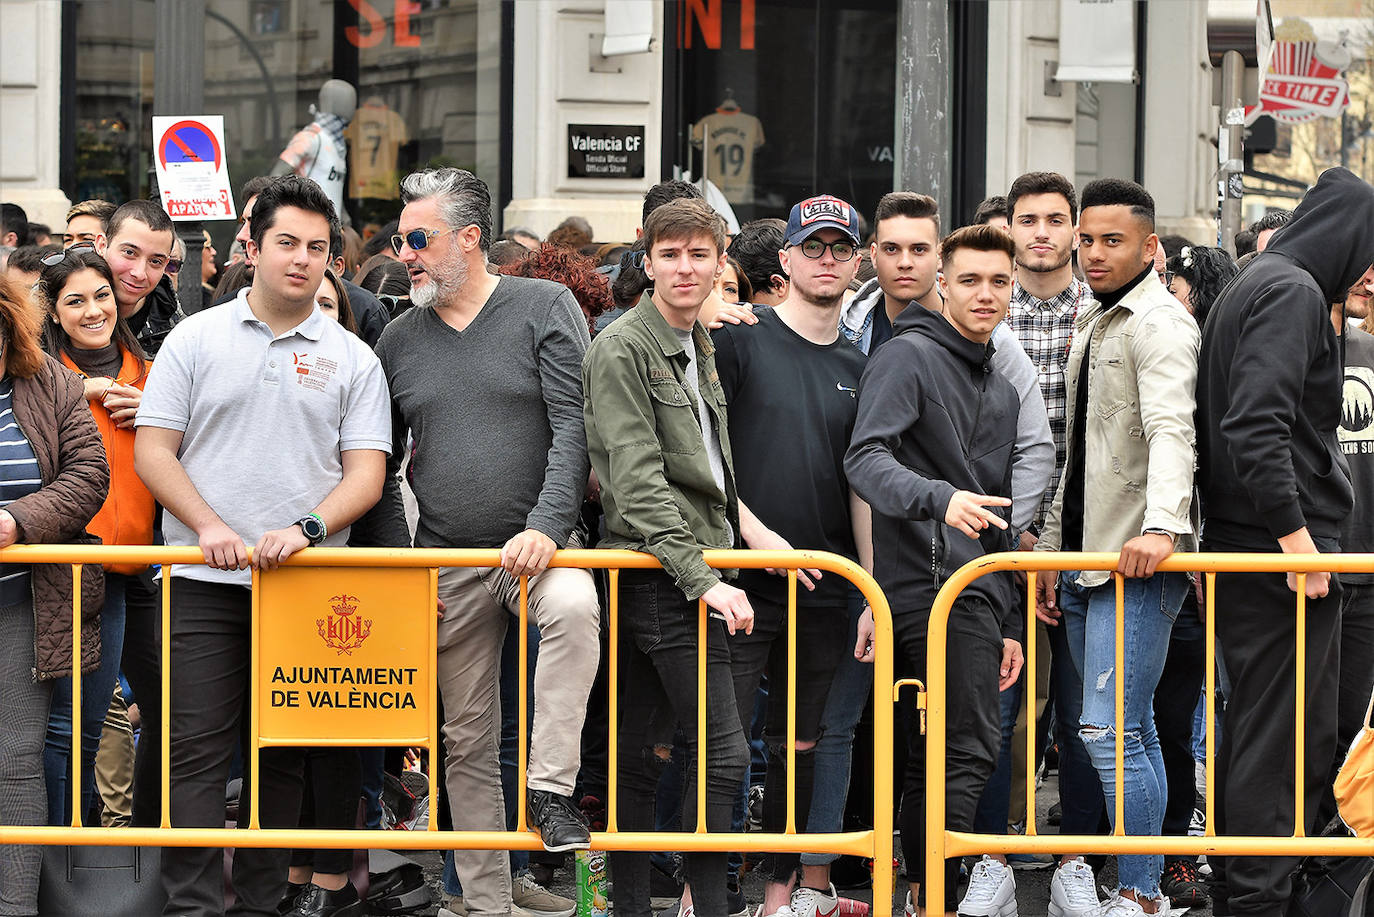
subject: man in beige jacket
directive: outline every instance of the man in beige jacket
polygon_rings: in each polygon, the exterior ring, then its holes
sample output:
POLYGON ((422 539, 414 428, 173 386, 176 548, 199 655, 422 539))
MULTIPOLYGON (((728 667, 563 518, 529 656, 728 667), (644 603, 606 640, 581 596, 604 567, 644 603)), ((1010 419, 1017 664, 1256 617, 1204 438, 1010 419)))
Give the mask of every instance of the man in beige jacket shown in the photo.
MULTIPOLYGON (((1194 548, 1196 531, 1192 514, 1195 455, 1194 411, 1199 333, 1193 318, 1167 292, 1153 268, 1156 247, 1153 199, 1134 182, 1105 178, 1083 189, 1078 258, 1098 304, 1079 319, 1067 369, 1067 462, 1037 550, 1120 552, 1118 572, 1125 576, 1125 672, 1115 671, 1115 589, 1109 571, 1040 575, 1037 613, 1048 625, 1065 626, 1073 668, 1083 681, 1080 734, 1101 780, 1109 812, 1115 818, 1115 700, 1119 679, 1124 699, 1124 778, 1126 834, 1159 835, 1168 789, 1153 717, 1153 696, 1165 662, 1171 629, 1190 584, 1184 574, 1155 572, 1176 547, 1194 548)), ((1159 886, 1163 858, 1157 855, 1119 856, 1120 888, 1109 902, 1098 904, 1090 868, 1079 857, 1065 857, 1051 884, 1050 917, 1131 917, 1168 911, 1159 886)))

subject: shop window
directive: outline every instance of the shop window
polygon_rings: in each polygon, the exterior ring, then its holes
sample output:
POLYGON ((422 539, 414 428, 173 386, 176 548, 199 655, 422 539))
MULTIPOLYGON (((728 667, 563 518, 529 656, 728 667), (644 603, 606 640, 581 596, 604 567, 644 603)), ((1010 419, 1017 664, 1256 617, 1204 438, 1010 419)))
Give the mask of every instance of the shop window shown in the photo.
POLYGON ((786 216, 792 204, 815 193, 831 193, 847 199, 862 213, 871 214, 878 197, 892 188, 894 161, 894 88, 896 84, 897 3, 893 0, 748 0, 730 4, 700 0, 686 0, 675 5, 676 133, 665 137, 674 152, 674 166, 696 179, 704 177, 718 187, 741 222, 763 216, 786 216))
MULTIPOLYGON (((341 127, 344 145, 336 157, 345 211, 359 232, 376 228, 400 214, 399 179, 411 169, 451 164, 472 170, 490 185, 495 200, 501 201, 502 17, 511 15, 510 4, 454 0, 206 0, 203 113, 224 115, 226 156, 234 189, 253 176, 270 174, 301 130, 320 124, 321 86, 330 80, 344 80, 356 90, 356 107, 344 123, 323 124, 331 139, 341 127)), ((97 196, 117 203, 151 194, 151 130, 156 0, 73 0, 66 14, 75 17, 75 62, 62 97, 75 99, 77 131, 67 142, 73 177, 65 192, 75 201, 97 196)), ((228 253, 235 228, 233 222, 207 223, 219 251, 228 253)))

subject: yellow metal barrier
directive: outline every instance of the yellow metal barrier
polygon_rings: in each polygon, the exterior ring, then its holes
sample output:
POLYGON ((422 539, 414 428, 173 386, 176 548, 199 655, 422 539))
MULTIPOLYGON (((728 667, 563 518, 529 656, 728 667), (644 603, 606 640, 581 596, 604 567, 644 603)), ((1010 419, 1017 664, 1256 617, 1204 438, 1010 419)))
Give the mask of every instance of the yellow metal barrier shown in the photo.
MULTIPOLYGON (((1113 836, 1037 835, 1034 813, 1036 729, 1026 729, 1026 780, 1027 818, 1025 835, 982 835, 947 830, 944 792, 928 790, 944 787, 946 766, 946 646, 948 619, 956 597, 975 579, 995 572, 1013 570, 1025 572, 1029 615, 1034 615, 1037 571, 1116 570, 1119 555, 1106 553, 1015 552, 989 555, 964 566, 945 583, 932 607, 929 625, 927 668, 927 767, 925 900, 940 905, 944 899, 944 862, 947 858, 983 853, 1061 854, 1065 853, 1296 856, 1374 856, 1374 838, 1305 837, 1303 778, 1305 747, 1303 704, 1295 704, 1295 831, 1289 837, 1215 836, 1215 579, 1217 573, 1297 573, 1295 602, 1297 659, 1306 659, 1305 578, 1311 572, 1367 572, 1374 569, 1374 554, 1291 555, 1287 554, 1174 554, 1159 566, 1161 572, 1202 572, 1206 577, 1205 654, 1206 676, 1206 827, 1204 836, 1125 836, 1124 827, 1123 759, 1124 755, 1124 700, 1122 672, 1124 668, 1124 577, 1113 573, 1116 591, 1115 726, 1116 784, 1113 836)), ((1028 724, 1033 724, 1036 689, 1036 627, 1030 622, 1023 672, 1028 724)), ((1295 697, 1304 698, 1305 665, 1296 665, 1295 697)))
MULTIPOLYGON (((714 568, 788 569, 789 674, 795 686, 797 569, 816 569, 844 577, 858 589, 872 609, 875 625, 874 691, 883 702, 874 704, 874 829, 821 835, 795 833, 795 690, 788 701, 788 778, 785 833, 707 833, 704 820, 706 779, 697 780, 699 818, 695 832, 665 833, 617 831, 618 574, 621 569, 659 569, 653 556, 629 551, 566 550, 557 552, 550 566, 609 570, 609 721, 607 831, 592 834, 593 849, 623 851, 724 851, 831 852, 872 858, 874 902, 890 902, 893 884, 892 847, 892 707, 884 700, 891 695, 894 645, 889 605, 875 582, 856 563, 826 552, 705 551, 705 561, 714 568)), ((161 828, 82 827, 79 780, 73 780, 72 826, 0 826, 0 844, 19 844, 436 849, 543 849, 538 835, 526 827, 525 806, 519 805, 516 831, 437 831, 438 813, 432 810, 428 832, 259 828, 257 781, 252 782, 249 829, 170 827, 171 594, 172 576, 162 577, 162 735, 161 828)), ((260 727, 263 680, 259 656, 264 623, 260 601, 265 585, 300 568, 427 569, 429 605, 411 612, 426 617, 428 637, 424 686, 430 706, 436 695, 437 572, 440 567, 497 567, 501 556, 497 549, 309 548, 289 558, 282 571, 253 573, 253 652, 250 727, 254 742, 250 752, 255 770, 260 748, 277 745, 425 745, 437 762, 438 736, 432 705, 427 736, 408 735, 408 741, 377 741, 375 736, 262 736, 260 727)), ((185 547, 30 545, 0 549, 0 563, 71 563, 75 579, 73 621, 80 621, 80 567, 88 563, 185 565, 203 565, 200 549, 185 547)), ((705 694, 707 605, 699 602, 698 774, 705 774, 705 694)), ((518 722, 527 723, 528 579, 521 577, 519 607, 520 661, 518 722)), ((525 728, 519 734, 518 798, 524 799, 528 752, 525 728)), ((80 761, 80 717, 74 712, 71 760, 80 761)), ((81 675, 74 670, 72 689, 73 711, 81 710, 81 675)), ((73 627, 73 659, 80 660, 81 627, 73 627)), ((437 800, 437 767, 430 766, 430 799, 437 800)), ((348 596, 334 596, 346 605, 348 596)))

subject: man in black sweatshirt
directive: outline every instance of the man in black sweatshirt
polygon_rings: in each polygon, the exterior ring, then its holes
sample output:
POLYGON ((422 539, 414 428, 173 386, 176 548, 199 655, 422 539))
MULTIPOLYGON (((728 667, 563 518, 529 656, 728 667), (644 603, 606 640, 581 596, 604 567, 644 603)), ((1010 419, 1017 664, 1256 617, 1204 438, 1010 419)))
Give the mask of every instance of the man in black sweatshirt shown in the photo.
MULTIPOLYGON (((1206 524, 1203 548, 1209 551, 1309 553, 1339 551, 1340 525, 1352 508, 1352 489, 1338 440, 1343 372, 1338 340, 1330 319, 1330 303, 1340 301, 1368 266, 1374 246, 1374 187, 1339 167, 1326 171, 1265 249, 1218 298, 1207 321, 1202 342, 1198 386, 1199 484, 1206 524)), ((1294 776, 1293 749, 1296 663, 1295 606, 1296 577, 1291 574, 1223 574, 1217 577, 1217 628, 1232 686, 1220 756, 1218 834, 1287 836, 1294 830, 1294 776)), ((1317 830, 1314 818, 1335 749, 1339 661, 1341 584, 1326 572, 1306 576, 1306 671, 1305 832, 1317 830)), ((1281 915, 1290 895, 1294 858, 1229 857, 1217 873, 1234 915, 1281 915)))
MULTIPOLYGON (((851 486, 873 509, 874 575, 890 600, 902 677, 926 678, 926 642, 929 610, 941 585, 965 563, 988 553, 1012 550, 1009 534, 1011 471, 1020 401, 1014 385, 992 370, 992 332, 1005 316, 1012 290, 1014 247, 1009 235, 994 227, 980 225, 962 228, 942 241, 944 315, 924 309, 905 309, 894 323, 895 336, 871 356, 861 379, 854 433, 843 465, 851 486)), ((949 616, 947 682, 947 825, 952 831, 970 831, 977 804, 995 764, 1000 738, 999 691, 1015 683, 1021 669, 1020 623, 1009 573, 980 576, 961 593, 949 616)), ((924 871, 925 743, 913 716, 900 819, 902 842, 912 888, 908 912, 924 871)), ((1007 873, 976 913, 998 913, 1014 901, 1014 884, 1007 873)), ((944 911, 954 911, 958 859, 947 860, 944 911)))

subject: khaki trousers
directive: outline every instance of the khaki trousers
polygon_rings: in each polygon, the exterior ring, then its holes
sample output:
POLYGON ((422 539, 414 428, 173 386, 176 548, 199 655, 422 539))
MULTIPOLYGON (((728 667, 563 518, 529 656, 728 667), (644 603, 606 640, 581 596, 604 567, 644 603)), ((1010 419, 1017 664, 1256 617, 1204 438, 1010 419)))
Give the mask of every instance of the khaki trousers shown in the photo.
POLYGON ((103 805, 101 820, 104 827, 123 827, 131 824, 135 751, 133 735, 121 686, 116 682, 113 698, 103 726, 100 743, 95 760, 95 786, 103 805))
MULTIPOLYGON (((504 830, 505 812, 500 776, 500 657, 507 626, 519 609, 519 581, 501 569, 444 568, 439 573, 438 594, 447 608, 438 626, 438 674, 446 718, 443 729, 447 758, 445 778, 455 830, 504 830)), ((589 693, 599 663, 599 604, 591 574, 583 569, 551 568, 529 579, 529 615, 540 631, 539 659, 535 671, 532 724, 527 787, 571 796, 579 767, 581 734, 589 693)), ((511 884, 507 851, 456 850, 455 865, 464 889, 464 902, 471 915, 509 914, 511 905, 511 884)))

